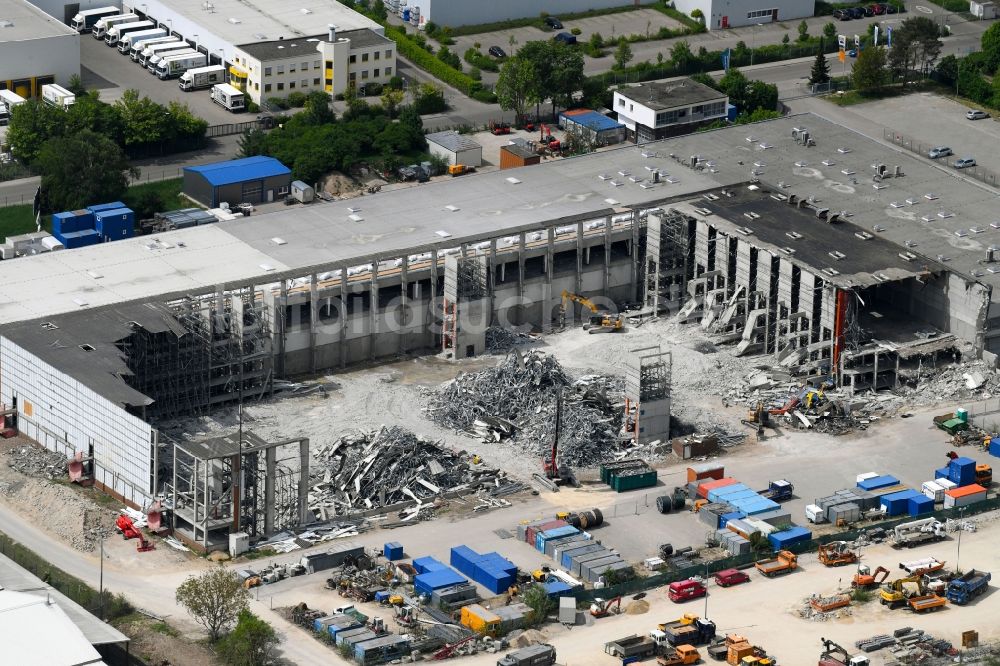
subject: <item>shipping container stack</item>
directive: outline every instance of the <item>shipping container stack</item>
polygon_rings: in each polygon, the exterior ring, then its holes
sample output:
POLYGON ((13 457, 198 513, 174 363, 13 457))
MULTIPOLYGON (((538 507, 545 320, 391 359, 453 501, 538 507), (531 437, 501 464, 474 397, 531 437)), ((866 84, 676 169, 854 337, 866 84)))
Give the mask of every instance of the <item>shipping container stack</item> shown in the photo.
POLYGON ((503 594, 516 583, 517 566, 496 552, 481 554, 477 553, 467 546, 462 545, 451 548, 450 555, 450 564, 459 571, 485 587, 494 594, 503 594))
POLYGON ((802 527, 793 527, 780 532, 774 532, 768 536, 768 540, 775 551, 786 549, 790 546, 796 543, 811 540, 811 531, 802 527))
POLYGON ((990 440, 988 447, 988 451, 989 455, 996 457, 1000 457, 1000 437, 995 437, 990 440))
POLYGON ((133 211, 120 202, 93 205, 81 210, 56 213, 52 215, 52 234, 68 249, 83 247, 103 242, 111 242, 134 236, 135 216, 133 211))
POLYGON ((413 565, 417 572, 413 582, 415 594, 431 597, 435 591, 467 583, 467 579, 449 567, 432 557, 421 557, 413 560, 413 565))
POLYGON ((396 561, 404 558, 403 546, 397 542, 388 542, 384 544, 383 554, 388 561, 396 561))

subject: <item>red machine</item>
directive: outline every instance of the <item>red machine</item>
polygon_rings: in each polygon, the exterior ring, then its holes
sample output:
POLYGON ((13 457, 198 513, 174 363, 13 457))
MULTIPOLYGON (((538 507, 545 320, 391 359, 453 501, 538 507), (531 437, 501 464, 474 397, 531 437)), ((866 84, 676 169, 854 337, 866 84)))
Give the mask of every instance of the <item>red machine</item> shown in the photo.
POLYGON ((551 131, 544 123, 539 123, 540 127, 540 142, 554 152, 561 150, 561 145, 560 141, 552 136, 551 131))
POLYGON ((490 132, 494 135, 508 135, 512 132, 509 124, 504 122, 490 121, 490 132))
POLYGON ((545 477, 558 485, 570 485, 577 486, 578 484, 572 469, 567 466, 559 466, 557 456, 562 410, 562 393, 560 389, 557 398, 555 432, 553 438, 550 456, 548 460, 543 459, 543 470, 545 477))
POLYGON ((475 636, 470 636, 455 643, 446 645, 432 655, 432 660, 443 660, 452 657, 455 651, 464 644, 476 639, 478 637, 474 635, 475 636))
POLYGON ((129 540, 135 538, 139 540, 137 544, 137 552, 147 552, 152 550, 156 547, 152 543, 146 540, 138 528, 136 528, 131 518, 123 514, 118 516, 116 522, 116 526, 121 532, 125 540, 129 540))

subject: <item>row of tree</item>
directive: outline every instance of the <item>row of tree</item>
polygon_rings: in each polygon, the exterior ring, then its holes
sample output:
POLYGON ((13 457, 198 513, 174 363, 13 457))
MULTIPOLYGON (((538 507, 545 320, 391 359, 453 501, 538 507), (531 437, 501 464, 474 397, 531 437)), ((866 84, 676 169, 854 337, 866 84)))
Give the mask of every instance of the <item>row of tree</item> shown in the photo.
POLYGON ((567 107, 573 104, 573 96, 585 86, 584 62, 582 53, 577 49, 556 41, 531 41, 523 45, 516 54, 507 59, 501 69, 494 92, 502 109, 513 111, 519 120, 525 117, 527 109, 533 105, 537 108, 546 100, 551 100, 553 117, 557 107, 567 107))

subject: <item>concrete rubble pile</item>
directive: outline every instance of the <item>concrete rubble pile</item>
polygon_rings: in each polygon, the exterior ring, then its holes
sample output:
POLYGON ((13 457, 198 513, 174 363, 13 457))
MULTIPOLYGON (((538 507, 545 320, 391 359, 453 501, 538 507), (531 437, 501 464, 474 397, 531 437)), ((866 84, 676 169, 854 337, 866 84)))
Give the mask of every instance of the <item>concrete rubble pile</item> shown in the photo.
MULTIPOLYGON (((921 629, 914 629, 910 627, 904 627, 894 631, 892 635, 884 634, 869 637, 856 641, 855 647, 867 654, 885 649, 889 651, 892 661, 886 664, 916 663, 929 664, 941 664, 954 663, 959 652, 951 642, 943 639, 937 638, 921 629)), ((963 658, 971 663, 970 658, 984 657, 998 653, 996 647, 983 646, 961 651, 963 658)))
POLYGON ((428 412, 431 419, 445 426, 470 433, 487 442, 508 440, 534 455, 543 456, 549 452, 555 431, 558 396, 561 390, 563 401, 560 426, 559 456, 561 463, 571 465, 591 465, 613 459, 622 443, 620 436, 623 425, 623 380, 599 375, 589 375, 573 380, 554 357, 532 350, 523 355, 515 351, 495 367, 474 373, 461 374, 439 391, 430 394, 428 412))
POLYGON ((490 326, 485 333, 486 346, 488 353, 498 355, 506 354, 519 345, 527 344, 536 341, 537 337, 527 333, 508 328, 497 326, 490 326))
POLYGON ((897 389, 896 394, 904 399, 910 405, 921 405, 932 404, 945 400, 955 401, 987 399, 1000 393, 1000 374, 988 364, 982 361, 975 360, 956 364, 948 363, 940 363, 935 366, 930 364, 922 365, 919 372, 908 378, 913 385, 908 384, 897 389))
POLYGON ((52 479, 64 477, 68 474, 68 461, 65 455, 34 446, 22 446, 11 450, 8 454, 8 466, 17 471, 30 476, 52 479))
POLYGON ((447 449, 440 443, 423 439, 398 426, 382 427, 377 430, 342 436, 332 443, 316 448, 313 453, 316 463, 310 469, 309 507, 322 522, 332 517, 414 501, 420 508, 445 493, 468 494, 481 489, 486 496, 497 497, 521 490, 521 484, 508 480, 503 471, 474 463, 468 454, 447 449))

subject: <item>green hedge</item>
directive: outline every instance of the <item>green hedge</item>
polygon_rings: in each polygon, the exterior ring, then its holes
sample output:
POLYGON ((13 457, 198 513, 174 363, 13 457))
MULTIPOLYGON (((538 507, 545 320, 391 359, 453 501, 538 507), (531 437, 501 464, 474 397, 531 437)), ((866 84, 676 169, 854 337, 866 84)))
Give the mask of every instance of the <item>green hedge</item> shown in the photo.
MULTIPOLYGON (((821 0, 816 0, 814 16, 826 16, 831 15, 835 10, 842 9, 846 9, 858 7, 863 8, 869 6, 872 2, 854 2, 832 3, 821 0)), ((905 5, 897 0, 889 2, 884 2, 881 4, 889 4, 894 6, 900 14, 906 12, 905 5)), ((961 0, 945 0, 946 2, 955 1, 964 5, 964 11, 968 11, 968 2, 961 0)), ((931 2, 937 2, 937 0, 931 0, 931 2)))
POLYGON ((491 57, 480 52, 474 48, 468 48, 464 54, 464 60, 472 66, 482 70, 493 72, 499 72, 499 63, 491 57))
MULTIPOLYGON (((495 100, 495 96, 491 92, 483 90, 482 84, 442 62, 422 48, 406 34, 405 30, 394 26, 385 26, 385 35, 397 44, 398 53, 443 82, 456 88, 467 95, 472 96, 478 91, 487 93, 490 100, 495 100)), ((485 94, 482 99, 475 97, 481 101, 485 101, 485 94)))
POLYGON ((707 31, 706 27, 702 22, 691 17, 683 13, 664 3, 659 2, 650 7, 680 22, 689 28, 692 34, 702 33, 707 31))
MULTIPOLYGON (((538 16, 537 17, 516 19, 451 28, 450 35, 455 36, 471 35, 532 26, 542 30, 552 30, 544 24, 544 17, 538 16)), ((559 19, 563 22, 593 17, 629 12, 653 6, 651 5, 626 5, 622 6, 574 13, 558 14, 559 19)))

